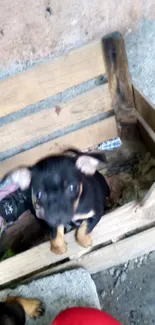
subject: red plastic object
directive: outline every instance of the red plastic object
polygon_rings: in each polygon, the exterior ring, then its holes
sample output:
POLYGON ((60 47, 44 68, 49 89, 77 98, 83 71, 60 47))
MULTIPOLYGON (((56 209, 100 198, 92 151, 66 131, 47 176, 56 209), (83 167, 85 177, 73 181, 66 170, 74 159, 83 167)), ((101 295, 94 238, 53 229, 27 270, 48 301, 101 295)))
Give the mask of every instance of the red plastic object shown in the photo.
POLYGON ((121 325, 119 322, 112 317, 106 313, 102 311, 96 309, 84 307, 73 307, 65 310, 59 313, 56 317, 51 325, 121 325))

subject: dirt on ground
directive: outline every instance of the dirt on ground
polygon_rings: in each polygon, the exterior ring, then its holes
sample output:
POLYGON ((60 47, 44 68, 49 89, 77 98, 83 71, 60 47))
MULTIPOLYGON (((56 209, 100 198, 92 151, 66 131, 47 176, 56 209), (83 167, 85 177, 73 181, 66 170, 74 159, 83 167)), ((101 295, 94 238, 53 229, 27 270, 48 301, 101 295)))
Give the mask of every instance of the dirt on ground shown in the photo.
POLYGON ((93 279, 96 284, 102 310, 106 311, 120 321, 122 325, 151 325, 155 324, 155 252, 150 253, 150 254, 129 262, 118 267, 107 270, 93 275, 93 279))
POLYGON ((144 197, 147 192, 155 181, 155 158, 152 157, 150 153, 146 152, 138 152, 130 155, 128 160, 126 156, 125 160, 121 159, 118 159, 119 156, 118 153, 124 153, 124 148, 118 152, 115 150, 112 152, 117 158, 117 161, 112 159, 112 162, 108 162, 108 164, 100 171, 105 177, 109 185, 111 194, 112 204, 112 208, 113 210, 117 207, 121 206, 134 200, 141 201, 144 197))

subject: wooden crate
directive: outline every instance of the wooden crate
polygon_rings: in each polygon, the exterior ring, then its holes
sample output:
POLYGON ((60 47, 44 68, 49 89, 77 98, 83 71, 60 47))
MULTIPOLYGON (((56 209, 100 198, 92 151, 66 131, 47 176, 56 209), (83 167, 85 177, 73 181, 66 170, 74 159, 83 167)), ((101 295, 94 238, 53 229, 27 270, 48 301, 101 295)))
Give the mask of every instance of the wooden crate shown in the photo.
MULTIPOLYGON (((150 152, 155 155, 155 110, 151 105, 130 82, 124 42, 120 34, 117 33, 113 35, 109 35, 102 40, 73 51, 63 57, 53 60, 49 60, 26 71, 1 81, 0 86, 1 93, 0 110, 0 116, 6 123, 0 127, 0 148, 3 159, 0 163, 0 178, 12 169, 20 165, 31 165, 40 158, 72 146, 76 147, 82 150, 93 147, 102 142, 119 136, 122 140, 130 140, 135 141, 139 135, 139 131, 150 152), (107 82, 101 85, 96 86, 62 103, 57 102, 47 108, 38 109, 30 106, 44 100, 50 96, 54 96, 71 88, 106 74, 107 82), (18 110, 20 114, 20 118, 15 119, 18 110)), ((5 286, 15 281, 30 278, 30 276, 37 277, 78 266, 82 266, 86 268, 92 273, 126 261, 155 249, 155 204, 154 200, 155 188, 154 183, 147 196, 142 203, 132 202, 106 215, 96 227, 93 232, 93 248, 85 249, 76 244, 73 231, 65 235, 69 250, 62 256, 54 255, 50 250, 49 242, 46 242, 8 259, 0 262, 0 287, 5 286)))

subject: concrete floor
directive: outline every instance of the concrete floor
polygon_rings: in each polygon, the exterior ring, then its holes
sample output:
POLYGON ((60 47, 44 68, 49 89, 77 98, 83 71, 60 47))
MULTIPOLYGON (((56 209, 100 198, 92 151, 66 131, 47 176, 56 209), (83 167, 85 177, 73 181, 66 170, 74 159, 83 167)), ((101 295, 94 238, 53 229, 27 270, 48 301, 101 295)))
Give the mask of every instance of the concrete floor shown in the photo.
POLYGON ((93 278, 96 284, 102 310, 106 311, 112 315, 121 322, 122 325, 151 325, 155 324, 155 252, 150 254, 129 262, 116 268, 112 268, 106 271, 95 274, 93 278))
MULTIPOLYGON (((136 32, 125 36, 125 40, 130 72, 132 80, 136 87, 141 90, 150 101, 155 105, 155 46, 155 20, 142 19, 138 26, 138 28, 136 32)), ((155 1, 153 5, 155 6, 155 1)), ((155 7, 154 11, 155 13, 155 7)))
POLYGON ((16 288, 12 290, 8 289, 0 291, 0 301, 5 299, 7 295, 14 295, 28 297, 38 298, 42 302, 45 309, 45 312, 44 316, 32 320, 27 317, 26 325, 50 325, 53 320, 59 312, 71 306, 91 307, 99 309, 100 305, 95 284, 90 275, 86 270, 82 269, 76 269, 70 271, 61 273, 51 276, 46 277, 32 282, 26 285, 21 285, 16 288))
POLYGON ((128 0, 115 0, 111 1, 107 0, 62 0, 35 0, 22 0, 0 0, 0 41, 1 51, 0 64, 1 74, 6 75, 22 69, 36 62, 45 58, 61 54, 71 49, 79 46, 92 40, 100 37, 115 30, 121 31, 124 34, 136 31, 137 27, 137 23, 141 21, 144 17, 149 15, 149 7, 154 6, 152 1, 145 1, 145 5, 142 0, 136 0, 133 7, 132 1, 128 0))

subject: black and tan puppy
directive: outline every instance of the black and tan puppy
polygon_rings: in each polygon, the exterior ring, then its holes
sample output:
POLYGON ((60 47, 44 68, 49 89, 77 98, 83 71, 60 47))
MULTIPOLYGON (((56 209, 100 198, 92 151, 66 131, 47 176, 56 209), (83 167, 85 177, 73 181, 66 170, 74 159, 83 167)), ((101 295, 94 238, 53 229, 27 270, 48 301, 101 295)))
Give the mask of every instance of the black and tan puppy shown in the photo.
POLYGON ((28 299, 20 297, 12 296, 13 297, 7 297, 6 301, 2 302, 0 302, 0 325, 25 325, 26 315, 30 317, 31 318, 35 318, 40 316, 44 314, 44 310, 42 304, 39 300, 35 299, 28 299))
POLYGON ((64 240, 64 229, 66 225, 71 223, 77 227, 76 237, 77 241, 81 246, 86 247, 91 246, 92 242, 90 234, 104 213, 106 198, 109 197, 109 188, 104 178, 97 170, 98 165, 100 161, 105 161, 105 155, 99 153, 93 154, 83 153, 73 149, 70 149, 58 155, 53 155, 43 159, 30 168, 19 168, 13 171, 9 176, 13 182, 19 186, 23 190, 24 190, 31 186, 32 194, 32 198, 37 217, 45 220, 51 230, 51 250, 58 254, 62 254, 66 252, 66 244, 64 240))

